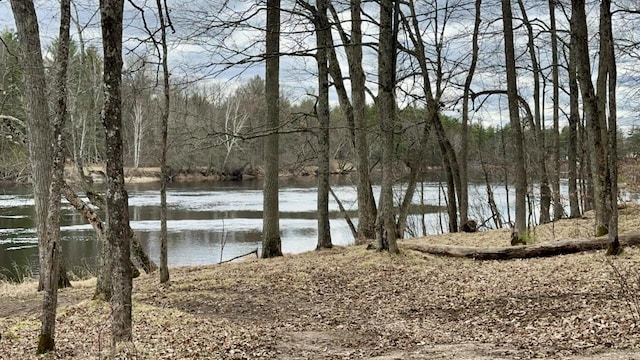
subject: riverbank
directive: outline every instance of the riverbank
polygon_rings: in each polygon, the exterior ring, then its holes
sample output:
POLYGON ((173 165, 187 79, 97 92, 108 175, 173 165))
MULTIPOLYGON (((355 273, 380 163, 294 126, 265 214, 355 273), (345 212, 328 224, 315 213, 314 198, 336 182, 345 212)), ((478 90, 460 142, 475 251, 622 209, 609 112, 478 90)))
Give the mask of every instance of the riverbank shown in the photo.
MULTIPOLYGON (((174 268, 171 272, 171 283, 166 286, 159 285, 156 275, 142 276, 134 281, 134 346, 120 350, 118 358, 157 359, 201 358, 206 359, 511 359, 518 358, 593 359, 640 359, 640 320, 638 310, 640 250, 628 248, 618 259, 607 258, 601 251, 539 259, 504 261, 476 261, 434 257, 404 249, 398 256, 366 250, 364 246, 352 246, 267 260, 254 259, 217 266, 174 268)), ((94 281, 86 281, 60 291, 60 307, 57 326, 57 350, 53 358, 76 359, 109 357, 109 310, 107 304, 91 301, 94 281)), ((0 289, 0 359, 34 358, 41 299, 33 284, 4 285, 0 289)), ((412 239, 401 243, 452 244, 489 247, 506 245, 509 239, 508 231, 498 230, 472 234, 454 234, 412 239)), ((534 238, 538 242, 588 236, 594 225, 590 214, 586 218, 561 221, 539 227, 534 238)), ((640 208, 627 206, 620 215, 621 233, 640 230, 640 208)))

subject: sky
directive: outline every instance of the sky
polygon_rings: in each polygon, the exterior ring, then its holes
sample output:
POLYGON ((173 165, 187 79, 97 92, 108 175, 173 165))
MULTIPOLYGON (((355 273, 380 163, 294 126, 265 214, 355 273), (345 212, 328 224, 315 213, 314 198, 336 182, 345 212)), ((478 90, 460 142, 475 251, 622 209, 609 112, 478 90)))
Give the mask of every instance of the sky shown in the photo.
MULTIPOLYGON (((263 11, 252 18, 254 28, 244 29, 229 36, 196 36, 192 33, 199 30, 205 31, 201 25, 215 23, 213 17, 203 15, 219 2, 215 1, 196 0, 170 1, 176 34, 168 33, 171 43, 169 62, 174 79, 189 79, 202 78, 202 84, 218 83, 231 92, 243 81, 255 76, 264 76, 264 67, 262 63, 242 68, 233 68, 221 73, 216 69, 206 68, 201 65, 215 62, 216 56, 222 56, 223 52, 216 47, 217 43, 213 38, 222 39, 226 45, 246 46, 248 50, 258 52, 262 45, 259 41, 265 36, 260 27, 264 20, 263 11), (189 17, 195 14, 203 17, 196 21, 189 17), (196 12, 186 12, 193 8, 196 12)), ((295 102, 305 98, 307 94, 315 92, 316 82, 315 77, 316 65, 313 57, 289 56, 281 59, 281 90, 295 102)), ((638 121, 635 88, 639 83, 634 64, 620 64, 619 69, 619 122, 624 129, 640 125, 638 121)), ((78 6, 72 8, 72 13, 79 21, 85 42, 100 48, 100 32, 97 0, 74 1, 78 6)), ((125 61, 133 57, 132 52, 138 53, 145 52, 139 40, 148 37, 142 25, 141 14, 125 0, 125 61)), ((34 0, 39 19, 42 42, 45 47, 58 35, 58 0, 34 0)), ((508 124, 507 99, 496 97, 487 101, 482 109, 473 114, 473 120, 496 126, 508 124)), ((295 31, 281 38, 281 49, 292 49, 304 44, 312 49, 315 45, 315 38, 304 34, 309 24, 287 24, 288 29, 295 31)), ((504 87, 504 74, 489 70, 477 74, 473 84, 476 90, 504 87)), ((371 91, 376 92, 375 73, 377 63, 373 49, 365 49, 364 69, 372 74, 369 78, 371 91)), ((15 29, 8 0, 0 0, 0 29, 15 29)), ((445 43, 445 51, 454 58, 464 59, 470 46, 453 41, 445 43)), ((448 115, 459 118, 460 102, 454 103, 460 92, 452 91, 445 100, 450 101, 448 115)), ((470 26, 469 19, 464 17, 456 21, 452 21, 444 33, 445 37, 465 27, 470 26)), ((518 79, 521 95, 531 99, 531 92, 527 85, 532 83, 532 78, 525 73, 518 79)), ((230 2, 234 7, 218 15, 232 17, 235 13, 252 9, 239 0, 230 2)), ((365 41, 375 42, 377 31, 374 25, 365 24, 365 41)), ((501 43, 495 39, 487 39, 482 45, 485 52, 490 46, 501 52, 501 43)), ((157 27, 151 9, 147 9, 145 17, 150 28, 157 27)), ((496 21, 492 24, 483 23, 487 30, 500 31, 501 21, 496 21)), ((549 124, 551 117, 549 94, 545 104, 545 116, 549 124)), ((405 89, 415 89, 417 84, 406 80, 401 86, 405 89)), ((339 49, 339 58, 346 74, 346 59, 339 49)), ((78 28, 72 24, 72 38, 78 39, 78 28)), ((410 102, 399 93, 400 107, 410 102)), ((331 103, 337 107, 337 96, 331 92, 331 103)), ((544 21, 547 15, 543 12, 534 15, 544 21)), ((515 42, 526 43, 526 37, 518 36, 515 42)), ((347 20, 349 12, 343 12, 340 17, 347 20)), ((425 34, 429 34, 435 29, 426 29, 425 34)), ((496 53, 497 62, 503 56, 496 53)), ((563 106, 568 106, 564 95, 563 106)), ((150 6, 156 2, 146 1, 150 6)), ((338 34, 334 32, 334 38, 338 38, 338 34)))

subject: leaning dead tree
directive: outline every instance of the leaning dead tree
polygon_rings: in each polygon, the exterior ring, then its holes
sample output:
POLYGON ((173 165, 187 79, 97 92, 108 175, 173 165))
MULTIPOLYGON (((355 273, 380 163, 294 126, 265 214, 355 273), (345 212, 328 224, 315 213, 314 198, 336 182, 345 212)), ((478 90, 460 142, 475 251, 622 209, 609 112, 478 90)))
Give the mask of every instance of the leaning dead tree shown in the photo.
MULTIPOLYGON (((610 239, 606 236, 601 237, 584 239, 573 239, 562 241, 531 245, 511 246, 507 247, 487 248, 470 247, 449 245, 404 245, 403 248, 433 255, 458 258, 466 258, 478 260, 503 260, 548 257, 577 253, 587 251, 602 250, 607 249, 610 244, 610 239)), ((621 246, 640 246, 640 235, 635 234, 633 235, 625 235, 619 236, 619 241, 621 246)))

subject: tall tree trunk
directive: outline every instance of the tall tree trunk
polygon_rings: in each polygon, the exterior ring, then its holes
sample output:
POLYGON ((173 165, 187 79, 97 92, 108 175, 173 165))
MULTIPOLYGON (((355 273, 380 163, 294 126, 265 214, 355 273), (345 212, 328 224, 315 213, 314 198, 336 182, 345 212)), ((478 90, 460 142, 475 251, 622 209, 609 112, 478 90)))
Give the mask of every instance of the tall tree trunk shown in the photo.
POLYGON ((328 32, 331 31, 327 16, 328 0, 316 0, 317 7, 315 16, 317 47, 316 59, 318 66, 318 97, 316 113, 318 120, 318 181, 317 198, 318 236, 317 249, 332 247, 329 217, 329 192, 330 186, 329 182, 330 168, 329 160, 330 154, 329 132, 330 126, 329 97, 328 60, 327 50, 330 45, 329 42, 328 32))
POLYGON ((518 242, 526 242, 527 232, 526 207, 526 198, 527 186, 524 151, 524 140, 519 115, 518 104, 517 81, 512 20, 511 2, 507 0, 502 0, 502 8, 505 46, 505 57, 507 77, 507 87, 510 121, 513 133, 513 141, 515 148, 515 153, 514 164, 516 180, 515 219, 515 226, 511 237, 518 242))
POLYGON ((163 108, 161 114, 162 119, 161 132, 162 134, 161 139, 162 143, 161 162, 160 206, 161 236, 160 259, 160 283, 168 282, 169 278, 167 242, 168 242, 167 227, 167 180, 169 175, 169 171, 167 163, 167 152, 168 122, 170 106, 170 86, 169 79, 170 75, 168 67, 166 31, 165 10, 168 15, 168 9, 163 9, 161 0, 156 1, 158 12, 158 16, 160 21, 162 58, 164 101, 163 108))
POLYGON ((396 108, 394 91, 395 85, 395 42, 393 24, 394 0, 382 0, 380 4, 380 28, 378 58, 378 73, 379 83, 377 101, 379 122, 382 135, 382 179, 380 199, 380 207, 377 219, 376 234, 379 250, 387 249, 392 253, 398 253, 395 229, 395 222, 393 200, 393 165, 394 143, 394 131, 396 112, 396 108))
POLYGON ((104 59, 104 73, 103 77, 105 93, 104 105, 102 119, 105 133, 107 189, 106 201, 107 209, 107 236, 110 246, 110 252, 113 260, 111 305, 112 309, 112 339, 113 343, 132 341, 132 301, 131 297, 132 285, 132 270, 130 264, 130 247, 128 201, 128 195, 124 185, 122 126, 121 105, 122 101, 121 88, 122 67, 123 63, 122 54, 123 0, 100 0, 100 6, 104 59))
POLYGON ((597 95, 591 79, 586 15, 584 0, 572 0, 572 15, 571 32, 576 38, 576 44, 577 54, 581 54, 577 60, 577 75, 580 87, 590 143, 591 172, 593 177, 594 201, 596 216, 596 236, 601 236, 608 233, 610 213, 608 207, 609 196, 607 182, 609 175, 606 154, 608 140, 606 136, 606 115, 605 111, 606 101, 606 89, 607 85, 606 74, 607 68, 603 61, 599 62, 597 83, 598 91, 597 95))
POLYGON ((358 235, 360 239, 371 239, 375 237, 375 220, 377 216, 377 210, 372 188, 369 160, 369 147, 367 138, 365 80, 366 80, 364 71, 362 67, 362 35, 361 0, 352 0, 351 5, 351 42, 348 48, 352 59, 348 61, 351 80, 351 89, 355 130, 355 145, 357 161, 357 174, 358 180, 357 187, 358 217, 358 235))
POLYGON ((618 196, 617 129, 617 107, 616 95, 617 75, 613 33, 612 28, 611 0, 603 0, 600 4, 600 62, 604 63, 602 67, 607 76, 607 84, 602 86, 602 92, 599 85, 598 96, 606 99, 601 102, 608 102, 608 108, 602 108, 602 112, 608 111, 608 122, 605 122, 605 126, 608 126, 608 146, 606 153, 608 158, 607 191, 610 197, 608 203, 609 221, 608 225, 610 244, 607 253, 611 255, 618 255, 620 252, 620 244, 618 230, 618 209, 617 204, 618 196))
POLYGON ((552 135, 553 151, 553 177, 551 182, 553 189, 553 202, 554 206, 553 217, 554 221, 562 218, 564 211, 561 200, 560 185, 560 145, 559 108, 559 73, 558 50, 558 44, 556 24, 555 14, 556 0, 549 0, 549 7, 550 15, 552 63, 553 109, 553 131, 552 135))
POLYGON ((265 86, 267 113, 266 127, 270 133, 265 139, 264 148, 265 173, 264 182, 264 197, 262 253, 262 258, 270 258, 282 255, 279 225, 278 182, 279 158, 279 137, 278 133, 279 123, 279 47, 280 25, 280 0, 267 0, 266 57, 266 69, 265 86))
MULTIPOLYGON (((581 216, 578 192, 578 176, 579 174, 577 165, 578 157, 578 141, 579 135, 578 131, 580 127, 579 100, 579 91, 576 72, 576 63, 577 59, 575 37, 571 37, 568 69, 569 91, 570 104, 569 123, 568 165, 568 191, 570 211, 569 218, 577 218, 581 216)), ((580 160, 581 167, 583 167, 584 161, 580 160)))
POLYGON ((468 220, 468 204, 469 200, 468 195, 468 146, 469 138, 468 134, 469 118, 469 105, 471 85, 477 64, 479 48, 478 42, 479 32, 479 28, 481 21, 481 8, 482 0, 475 0, 475 17, 474 28, 472 38, 472 48, 471 61, 465 81, 463 92, 461 135, 460 164, 460 179, 461 177, 460 192, 461 195, 459 200, 460 210, 460 223, 465 224, 468 220))
MULTIPOLYGON (((41 265, 45 262, 46 246, 46 227, 49 193, 52 176, 52 150, 53 138, 49 120, 49 108, 46 95, 46 81, 40 43, 38 23, 34 5, 32 0, 10 0, 21 48, 21 55, 25 87, 24 91, 28 129, 29 153, 31 167, 37 231, 39 242, 39 261, 41 265)), ((38 290, 44 290, 45 272, 40 270, 38 290)))
MULTIPOLYGON (((349 101, 334 47, 329 47, 329 70, 337 92, 340 105, 347 120, 356 157, 357 191, 358 217, 358 227, 356 243, 362 243, 367 239, 375 238, 375 223, 377 215, 377 210, 372 188, 369 160, 369 146, 367 138, 368 126, 366 122, 366 88, 365 83, 366 79, 362 64, 362 35, 361 0, 353 0, 350 7, 351 15, 351 34, 350 38, 340 24, 340 18, 335 9, 330 5, 330 9, 342 41, 346 46, 345 50, 349 69, 349 77, 351 81, 351 101, 349 101)), ((329 40, 331 46, 334 40, 329 40)))
POLYGON ((538 168, 537 173, 540 184, 540 223, 546 223, 550 222, 551 190, 549 186, 549 177, 545 162, 546 154, 544 132, 544 126, 540 107, 541 103, 540 86, 540 68, 535 50, 535 46, 533 28, 528 18, 525 6, 523 0, 517 0, 523 17, 523 23, 527 30, 528 46, 532 69, 532 73, 534 82, 533 95, 534 109, 533 113, 534 121, 534 135, 535 150, 538 168))
POLYGON ((61 18, 56 61, 57 65, 55 82, 56 102, 55 119, 53 124, 55 144, 54 143, 52 181, 49 192, 49 201, 47 221, 46 254, 44 258, 44 262, 40 264, 40 271, 45 273, 42 320, 37 350, 37 354, 44 354, 54 349, 55 343, 55 322, 56 316, 59 268, 60 228, 61 188, 64 183, 64 140, 63 136, 64 126, 67 114, 67 73, 70 37, 69 33, 70 25, 70 0, 61 0, 61 18))

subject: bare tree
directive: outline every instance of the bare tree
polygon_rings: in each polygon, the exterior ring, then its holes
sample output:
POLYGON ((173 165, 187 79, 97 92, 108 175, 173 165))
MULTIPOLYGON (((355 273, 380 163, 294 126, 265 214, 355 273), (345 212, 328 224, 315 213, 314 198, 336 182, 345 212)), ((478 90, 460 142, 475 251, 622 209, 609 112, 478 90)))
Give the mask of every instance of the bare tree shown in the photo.
POLYGON ((393 199, 393 180, 394 131, 396 115, 395 85, 396 77, 396 33, 394 27, 394 0, 381 0, 380 5, 380 29, 378 55, 378 77, 379 83, 376 103, 378 107, 378 120, 382 136, 382 178, 378 217, 376 221, 376 234, 378 250, 388 249, 389 253, 399 253, 396 237, 396 228, 393 199))
POLYGON ((53 127, 54 139, 53 166, 52 181, 49 192, 49 202, 47 220, 46 254, 40 268, 45 274, 43 303, 42 324, 38 344, 37 353, 42 354, 53 350, 55 346, 55 325, 59 272, 60 225, 61 189, 64 183, 64 141, 63 134, 67 113, 67 73, 70 37, 70 0, 62 0, 60 5, 61 13, 60 27, 56 60, 58 65, 55 78, 56 104, 55 117, 53 127))
MULTIPOLYGON (((616 218, 616 214, 612 214, 612 209, 617 207, 612 204, 610 161, 608 159, 608 148, 616 144, 609 144, 609 138, 607 134, 607 118, 615 115, 615 111, 611 112, 607 107, 607 92, 612 85, 608 80, 615 66, 613 54, 609 49, 613 40, 609 34, 611 25, 610 2, 606 1, 601 2, 600 13, 600 35, 597 86, 594 87, 591 78, 591 69, 589 55, 589 44, 587 22, 584 0, 572 0, 572 10, 571 29, 572 37, 575 37, 577 78, 579 83, 590 144, 591 173, 593 178, 594 200, 596 216, 596 236, 602 236, 609 232, 610 221, 612 217, 616 218)), ((613 87, 615 87, 615 79, 612 79, 613 87)), ((615 124, 615 120, 610 119, 610 123, 615 124)), ((609 129, 609 131, 617 131, 617 129, 609 129)), ((617 203, 617 192, 615 198, 617 203)))
POLYGON ((504 33, 505 54, 505 58, 507 77, 507 91, 510 122, 513 133, 513 141, 516 152, 514 162, 516 180, 515 219, 515 226, 512 235, 512 243, 526 242, 527 230, 526 207, 526 198, 527 186, 524 151, 524 140, 520 120, 518 104, 517 79, 514 45, 511 2, 508 0, 502 0, 503 29, 504 33))
POLYGON ((551 47, 552 55, 552 88, 553 110, 553 131, 552 135, 553 151, 553 170, 552 184, 553 204, 554 204, 553 219, 558 220, 562 217, 564 212, 561 200, 560 187, 560 131, 559 122, 560 98, 559 94, 560 86, 559 79, 558 40, 555 11, 556 11, 556 0, 549 0, 550 24, 551 47))
POLYGON ((349 34, 341 24, 340 18, 334 6, 330 4, 330 8, 333 20, 340 36, 341 41, 345 46, 345 53, 347 58, 351 91, 351 99, 349 99, 334 46, 329 48, 329 72, 331 76, 337 93, 340 106, 347 120, 351 137, 351 142, 356 154, 358 220, 356 244, 375 237, 375 223, 377 215, 377 209, 372 189, 369 155, 369 144, 367 138, 368 129, 366 121, 366 77, 363 66, 362 0, 352 0, 349 8, 351 17, 350 22, 351 30, 349 34))
POLYGON ((280 19, 280 0, 267 0, 266 49, 266 69, 265 86, 267 113, 266 120, 267 124, 266 128, 271 132, 266 137, 264 147, 265 174, 264 181, 262 258, 270 258, 282 255, 279 222, 278 185, 279 163, 279 135, 277 131, 280 125, 279 120, 279 55, 280 19))
POLYGON ((113 260, 112 269, 112 295, 111 299, 112 313, 112 337, 113 343, 132 341, 132 301, 131 297, 132 287, 132 270, 130 264, 130 235, 129 230, 128 195, 124 185, 121 96, 122 68, 122 55, 123 0, 100 0, 100 7, 104 61, 104 77, 103 75, 105 101, 102 115, 106 141, 106 150, 107 194, 106 198, 107 212, 107 236, 110 246, 110 252, 113 260))
POLYGON ((461 195, 459 200, 460 204, 460 216, 461 224, 466 224, 468 220, 468 204, 469 200, 468 195, 468 146, 469 138, 468 134, 469 118, 469 105, 471 86, 477 65, 478 60, 479 46, 478 42, 479 34, 479 29, 481 21, 481 12, 482 0, 475 0, 475 15, 474 28, 472 38, 472 48, 471 59, 467 75, 465 79, 463 91, 461 138, 460 161, 461 195))
POLYGON ((316 107, 316 113, 318 121, 318 188, 317 193, 318 237, 317 249, 332 247, 329 216, 329 193, 330 185, 329 181, 330 169, 330 152, 329 133, 330 127, 329 94, 328 53, 328 48, 332 45, 330 35, 331 30, 327 15, 328 4, 328 0, 316 0, 316 6, 314 20, 316 30, 317 48, 316 59, 318 66, 318 99, 316 107))
MULTIPOLYGON (((45 252, 46 227, 49 193, 49 187, 51 183, 53 135, 51 131, 49 120, 49 108, 46 95, 46 82, 39 33, 39 28, 33 1, 11 0, 11 4, 20 43, 25 87, 25 100, 28 130, 29 148, 36 216, 37 233, 39 241, 39 256, 40 264, 44 263, 45 252)), ((40 271, 38 290, 44 289, 45 272, 40 271)))
POLYGON ((167 163, 167 158, 168 146, 167 142, 168 132, 168 123, 170 107, 171 92, 169 79, 170 75, 168 64, 168 49, 166 31, 168 25, 166 20, 169 20, 169 12, 166 6, 166 0, 164 10, 161 0, 156 0, 161 35, 160 46, 162 50, 161 58, 163 75, 163 85, 164 101, 162 110, 161 139, 162 144, 161 165, 161 179, 160 198, 161 212, 160 216, 161 226, 160 270, 160 282, 165 284, 169 279, 168 259, 167 246, 168 239, 167 232, 167 184, 169 173, 169 169, 167 163))

